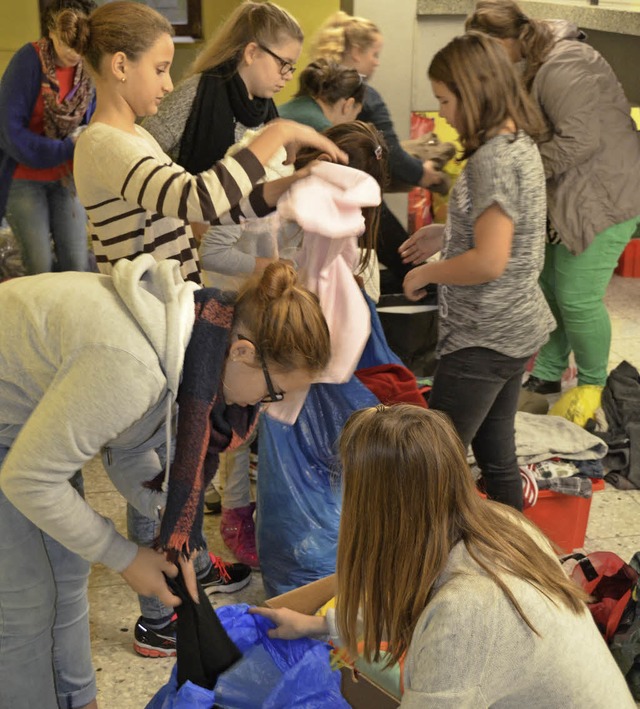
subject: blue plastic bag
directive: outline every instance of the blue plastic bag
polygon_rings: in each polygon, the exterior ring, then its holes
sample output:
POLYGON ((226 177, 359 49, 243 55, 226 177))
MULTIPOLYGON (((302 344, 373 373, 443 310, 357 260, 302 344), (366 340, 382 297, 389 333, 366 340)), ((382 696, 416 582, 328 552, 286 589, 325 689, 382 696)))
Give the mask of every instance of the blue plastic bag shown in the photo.
MULTIPOLYGON (((337 467, 337 440, 345 422, 354 411, 380 403, 375 395, 354 376, 344 384, 313 384, 295 425, 288 425, 264 415, 260 418, 258 444, 257 521, 256 531, 263 582, 268 596, 277 595, 324 577, 334 572, 341 505, 341 487, 337 467)), ((389 348, 373 303, 367 298, 371 316, 371 333, 357 369, 386 364, 403 364, 389 348)))
POLYGON ((223 626, 243 655, 243 659, 220 677, 213 692, 187 682, 178 690, 175 665, 168 683, 162 687, 149 703, 145 709, 211 709, 214 705, 228 709, 322 709, 329 707, 348 709, 349 705, 340 693, 340 672, 331 670, 329 662, 329 646, 321 641, 305 638, 293 641, 270 639, 266 631, 274 625, 263 617, 249 614, 246 603, 218 608, 216 612, 223 626))

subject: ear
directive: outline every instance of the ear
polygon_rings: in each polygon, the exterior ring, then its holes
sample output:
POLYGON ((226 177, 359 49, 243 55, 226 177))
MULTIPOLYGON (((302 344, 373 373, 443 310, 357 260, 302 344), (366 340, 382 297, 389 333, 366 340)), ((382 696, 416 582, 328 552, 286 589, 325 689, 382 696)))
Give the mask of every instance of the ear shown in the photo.
POLYGON ((355 103, 355 98, 351 97, 343 100, 341 107, 341 111, 342 115, 351 115, 354 109, 355 103))
POLYGON ((259 48, 257 43, 252 41, 247 44, 244 48, 241 59, 240 63, 249 66, 255 61, 259 48))
POLYGON ((128 62, 125 52, 120 51, 113 54, 110 61, 110 68, 112 73, 119 82, 126 78, 126 70, 128 62))
POLYGON ((234 340, 230 347, 227 357, 227 361, 238 362, 250 365, 254 365, 255 361, 256 353, 253 343, 245 340, 234 340))

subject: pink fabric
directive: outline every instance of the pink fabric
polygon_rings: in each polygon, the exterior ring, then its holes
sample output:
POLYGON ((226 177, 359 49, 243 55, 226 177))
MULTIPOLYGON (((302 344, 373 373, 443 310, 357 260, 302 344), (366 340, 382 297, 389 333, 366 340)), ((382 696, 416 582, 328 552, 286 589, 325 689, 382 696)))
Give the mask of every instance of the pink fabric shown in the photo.
MULTIPOLYGON (((381 200, 380 186, 370 175, 359 170, 328 162, 313 165, 310 176, 294 184, 279 200, 277 210, 282 220, 296 221, 304 230, 302 246, 296 259, 302 283, 318 296, 331 334, 332 357, 326 370, 317 378, 316 382, 339 383, 347 382, 354 372, 370 333, 370 312, 353 275, 359 260, 357 240, 365 228, 362 207, 378 205, 381 200)), ((268 414, 286 423, 294 423, 306 398, 307 390, 288 393, 282 403, 269 405, 268 414)))

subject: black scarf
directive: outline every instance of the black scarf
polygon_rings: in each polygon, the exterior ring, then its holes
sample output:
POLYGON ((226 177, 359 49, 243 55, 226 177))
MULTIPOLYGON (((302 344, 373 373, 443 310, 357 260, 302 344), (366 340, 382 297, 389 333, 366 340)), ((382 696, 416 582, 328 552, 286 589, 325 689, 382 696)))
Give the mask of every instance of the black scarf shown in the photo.
POLYGON ((235 123, 239 122, 248 128, 255 128, 277 117, 278 113, 273 100, 256 97, 250 100, 245 83, 231 63, 226 63, 202 73, 194 101, 181 141, 177 162, 189 172, 195 174, 209 169, 219 160, 223 158, 229 147, 235 143, 235 123))

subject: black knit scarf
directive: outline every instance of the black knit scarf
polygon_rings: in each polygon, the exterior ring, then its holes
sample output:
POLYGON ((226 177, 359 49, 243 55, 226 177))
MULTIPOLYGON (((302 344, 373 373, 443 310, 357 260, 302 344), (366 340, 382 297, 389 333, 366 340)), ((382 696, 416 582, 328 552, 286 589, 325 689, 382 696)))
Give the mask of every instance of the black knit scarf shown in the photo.
POLYGON ((195 174, 209 169, 219 160, 223 158, 229 147, 235 143, 235 123, 239 122, 248 128, 255 128, 277 117, 277 110, 272 100, 257 97, 249 98, 246 86, 232 63, 226 63, 202 73, 194 101, 181 141, 177 162, 189 172, 195 174))
MULTIPOLYGON (((164 549, 189 555, 193 550, 204 548, 205 541, 202 535, 204 492, 217 470, 220 452, 234 449, 247 439, 256 423, 259 406, 226 405, 222 394, 222 379, 234 313, 233 296, 209 287, 195 291, 195 322, 185 354, 183 374, 177 397, 179 411, 175 455, 170 471, 166 508, 162 518, 159 546, 164 549)), ((164 475, 160 474, 146 486, 160 490, 164 475)))

